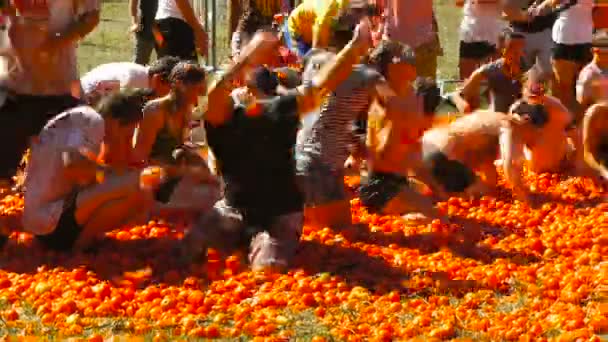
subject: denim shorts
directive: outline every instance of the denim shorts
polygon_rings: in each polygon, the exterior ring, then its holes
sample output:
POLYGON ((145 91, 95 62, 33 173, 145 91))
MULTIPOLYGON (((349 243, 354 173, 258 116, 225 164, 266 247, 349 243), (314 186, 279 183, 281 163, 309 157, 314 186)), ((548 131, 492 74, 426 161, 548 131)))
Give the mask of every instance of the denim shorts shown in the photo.
POLYGON ((333 202, 346 200, 346 193, 344 183, 344 170, 333 167, 325 163, 317 156, 312 156, 304 154, 298 154, 296 164, 298 180, 302 191, 305 197, 305 205, 311 207, 328 204, 333 202))

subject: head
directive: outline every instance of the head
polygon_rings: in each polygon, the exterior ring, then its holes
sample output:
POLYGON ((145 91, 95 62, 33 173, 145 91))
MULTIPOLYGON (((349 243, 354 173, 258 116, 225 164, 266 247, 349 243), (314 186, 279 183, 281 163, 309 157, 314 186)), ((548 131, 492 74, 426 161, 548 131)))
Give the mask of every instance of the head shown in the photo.
POLYGON ((163 96, 167 94, 170 90, 170 86, 169 77, 174 67, 178 64, 180 60, 177 57, 167 56, 158 59, 151 64, 148 69, 149 81, 150 86, 155 92, 158 97, 163 96))
POLYGON ((128 89, 105 97, 99 102, 96 109, 100 115, 104 118, 105 126, 105 134, 104 143, 108 145, 120 144, 121 141, 129 141, 133 136, 135 128, 139 124, 143 117, 142 109, 144 105, 153 94, 153 90, 149 89, 128 89))
MULTIPOLYGON (((239 32, 244 33, 251 38, 259 29, 266 27, 271 24, 264 16, 256 6, 249 6, 242 14, 238 21, 236 30, 239 32)), ((246 44, 246 42, 243 43, 246 44)))
POLYGON ((179 97, 189 105, 196 105, 199 96, 204 96, 206 91, 206 74, 203 68, 193 62, 179 62, 173 69, 169 77, 171 88, 171 92, 179 97))
POLYGON ((391 86, 398 86, 397 89, 402 85, 411 83, 416 79, 415 56, 414 51, 408 46, 392 40, 384 40, 371 52, 369 59, 369 64, 377 69, 388 81, 391 86))
POLYGON ((413 126, 417 126, 416 128, 419 132, 420 135, 433 126, 437 107, 438 107, 441 102, 441 97, 440 90, 434 80, 430 78, 417 78, 414 85, 417 97, 422 104, 423 115, 419 124, 412 123, 413 126))
POLYGON ((539 70, 535 66, 526 73, 524 78, 522 94, 525 101, 531 104, 542 104, 543 99, 546 94, 546 86, 548 81, 539 70))
POLYGON ((549 115, 544 105, 540 104, 533 104, 521 99, 513 105, 510 111, 510 117, 513 127, 526 139, 530 138, 531 140, 536 135, 538 130, 545 126, 549 119, 549 115))
POLYGON ((246 80, 247 86, 256 97, 257 98, 263 98, 275 96, 277 95, 277 89, 279 85, 279 75, 274 71, 264 66, 259 66, 253 70, 246 76, 246 80))
POLYGON ((521 61, 524 56, 525 38, 522 34, 508 30, 507 30, 502 33, 501 40, 502 44, 502 56, 507 64, 511 66, 519 68, 521 61))
POLYGON ((344 13, 348 16, 349 20, 353 25, 357 23, 364 17, 368 15, 370 11, 370 6, 367 0, 347 0, 347 5, 340 15, 344 13))

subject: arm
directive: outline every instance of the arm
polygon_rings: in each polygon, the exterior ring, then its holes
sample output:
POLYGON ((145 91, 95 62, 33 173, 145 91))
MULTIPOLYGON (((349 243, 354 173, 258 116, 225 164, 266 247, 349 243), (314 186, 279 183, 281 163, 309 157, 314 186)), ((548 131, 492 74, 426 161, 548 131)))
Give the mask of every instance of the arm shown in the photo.
POLYGON ((354 38, 337 56, 332 62, 326 64, 315 76, 310 84, 301 85, 296 89, 298 93, 298 110, 300 114, 308 113, 317 108, 325 95, 333 91, 343 82, 348 78, 352 71, 353 65, 357 63, 362 55, 367 50, 368 36, 357 38, 361 37, 356 33, 354 38))
POLYGON ((593 131, 595 128, 600 126, 598 123, 600 115, 603 114, 600 110, 596 110, 600 107, 594 106, 589 109, 584 118, 583 123, 583 141, 584 159, 588 166, 599 173, 603 178, 608 179, 608 169, 597 161, 594 155, 594 147, 597 146, 597 141, 598 133, 593 131))
MULTIPOLYGON (((61 47, 62 46, 68 45, 82 39, 94 29, 98 24, 100 20, 100 11, 97 2, 94 0, 89 0, 85 2, 87 5, 81 13, 76 15, 74 21, 68 25, 66 29, 60 32, 52 32, 53 36, 49 37, 49 43, 55 46, 61 47)), ((79 8, 78 3, 75 7, 79 8)))
POLYGON ((516 198, 522 201, 528 201, 529 197, 528 191, 524 189, 523 182, 521 177, 523 157, 523 144, 515 134, 512 127, 502 127, 499 140, 500 142, 500 150, 503 163, 502 165, 505 179, 512 188, 516 198))
POLYGON ((205 31, 199 20, 197 19, 193 9, 189 1, 187 0, 175 0, 175 2, 185 20, 193 29, 197 33, 201 31, 205 31))
POLYGON ((143 119, 138 128, 133 151, 133 162, 147 162, 153 145, 156 139, 156 136, 163 124, 162 117, 162 111, 159 104, 156 102, 145 106, 143 110, 143 119))
MULTIPOLYGON (((473 109, 468 100, 479 100, 481 88, 482 83, 486 80, 485 72, 482 65, 482 67, 473 72, 473 74, 466 80, 462 89, 458 92, 454 94, 452 100, 458 109, 462 113, 470 113, 473 109)), ((474 102, 478 104, 478 101, 474 102)))
POLYGON ((140 0, 129 0, 129 7, 132 23, 134 25, 138 25, 139 23, 139 15, 138 11, 139 3, 140 0))
POLYGON ((526 22, 528 19, 528 12, 523 10, 518 6, 511 1, 513 0, 503 0, 502 3, 502 16, 504 20, 515 22, 526 22))

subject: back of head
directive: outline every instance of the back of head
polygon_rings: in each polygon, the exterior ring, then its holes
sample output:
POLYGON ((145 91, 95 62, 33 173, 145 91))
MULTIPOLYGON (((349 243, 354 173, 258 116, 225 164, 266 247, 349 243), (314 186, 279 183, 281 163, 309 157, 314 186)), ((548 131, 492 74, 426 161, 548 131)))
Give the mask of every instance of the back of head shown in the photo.
POLYGON ((378 45, 371 53, 369 59, 369 64, 374 67, 386 78, 388 75, 388 66, 393 63, 397 57, 401 62, 414 63, 413 59, 415 56, 413 50, 408 46, 397 41, 391 40, 382 40, 378 45))
POLYGON ((169 76, 169 80, 171 84, 181 83, 186 84, 197 84, 205 81, 206 77, 205 70, 195 62, 187 61, 182 61, 177 64, 172 70, 169 76))
POLYGON ((103 98, 97 106, 97 110, 104 119, 109 119, 118 121, 122 125, 127 125, 139 122, 143 117, 143 113, 142 109, 149 97, 153 95, 153 91, 149 89, 127 89, 120 92, 112 94, 103 98))
POLYGON ((268 25, 272 23, 267 22, 257 6, 253 5, 243 11, 236 28, 237 31, 245 33, 251 36, 257 31, 263 27, 268 25))
POLYGON ((180 62, 179 58, 171 56, 166 56, 161 58, 160 58, 155 61, 149 66, 148 71, 149 76, 153 77, 157 74, 162 80, 168 81, 171 73, 174 67, 180 62))
POLYGON ((277 73, 263 66, 259 66, 248 76, 247 84, 249 88, 255 89, 266 95, 271 96, 276 95, 277 88, 279 84, 279 78, 277 73))
POLYGON ((441 102, 442 99, 440 90, 434 80, 430 78, 424 78, 420 77, 416 79, 415 86, 417 96, 420 96, 423 100, 423 110, 425 115, 434 115, 437 108, 441 102))
POLYGON ((511 110, 511 114, 515 114, 525 122, 529 122, 535 127, 539 128, 544 126, 549 120, 549 115, 544 105, 540 104, 530 104, 525 101, 520 101, 513 105, 511 110))

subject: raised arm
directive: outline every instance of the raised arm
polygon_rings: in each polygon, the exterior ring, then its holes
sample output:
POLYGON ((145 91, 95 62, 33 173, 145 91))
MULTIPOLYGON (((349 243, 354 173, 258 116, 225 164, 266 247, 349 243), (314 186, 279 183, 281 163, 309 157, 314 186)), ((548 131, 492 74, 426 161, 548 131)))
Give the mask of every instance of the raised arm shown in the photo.
POLYGON ((358 63, 363 55, 367 52, 371 42, 371 26, 368 18, 364 18, 355 30, 353 38, 338 54, 336 58, 323 66, 310 83, 299 86, 297 90, 299 94, 298 101, 299 112, 303 114, 311 111, 320 105, 321 101, 325 95, 333 91, 350 76, 354 65, 358 63))
POLYGON ((100 20, 100 11, 98 2, 94 0, 78 1, 74 0, 74 6, 77 10, 73 21, 63 31, 55 32, 50 32, 46 44, 50 46, 42 48, 45 48, 53 47, 60 48, 76 42, 88 35, 98 24, 100 20))
POLYGON ((608 169, 599 163, 595 156, 595 149, 599 143, 598 138, 599 135, 597 131, 601 125, 600 121, 602 116, 608 116, 608 106, 604 105, 593 105, 588 110, 584 117, 583 124, 583 133, 582 131, 583 140, 584 160, 590 168, 598 172, 601 177, 608 180, 608 169))

